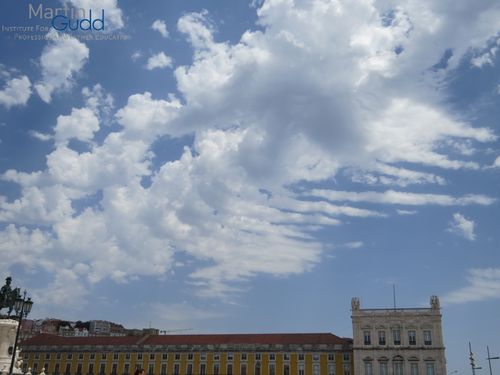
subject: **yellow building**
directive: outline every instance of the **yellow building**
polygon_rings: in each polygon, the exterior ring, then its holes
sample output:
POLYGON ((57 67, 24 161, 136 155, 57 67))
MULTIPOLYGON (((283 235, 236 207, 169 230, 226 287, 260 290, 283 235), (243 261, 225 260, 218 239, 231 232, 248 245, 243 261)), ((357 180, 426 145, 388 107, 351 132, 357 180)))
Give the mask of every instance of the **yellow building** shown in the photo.
POLYGON ((45 334, 39 335, 26 340, 21 344, 23 360, 23 368, 26 373, 30 367, 33 374, 39 374, 44 368, 46 375, 132 375, 137 368, 144 368, 147 375, 351 375, 353 370, 352 357, 352 339, 341 338, 329 333, 306 333, 304 334, 233 334, 199 335, 157 335, 114 337, 67 337, 45 334))

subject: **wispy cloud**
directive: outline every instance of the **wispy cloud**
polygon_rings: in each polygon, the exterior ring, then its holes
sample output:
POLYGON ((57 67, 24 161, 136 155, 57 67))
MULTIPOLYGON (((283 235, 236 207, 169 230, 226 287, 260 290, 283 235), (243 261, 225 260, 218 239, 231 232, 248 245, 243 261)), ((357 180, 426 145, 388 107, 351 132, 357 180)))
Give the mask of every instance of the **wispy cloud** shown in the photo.
POLYGON ((48 141, 53 139, 53 137, 52 135, 36 131, 37 130, 30 130, 28 133, 30 136, 41 141, 48 141))
POLYGON ((204 308, 198 308, 187 302, 183 302, 181 303, 164 304, 162 303, 153 303, 151 307, 153 315, 155 315, 157 319, 161 321, 168 326, 177 326, 182 322, 182 326, 201 321, 224 317, 223 313, 218 311, 214 311, 204 308))
POLYGON ((368 191, 362 192, 341 191, 333 190, 315 189, 306 195, 324 198, 331 201, 367 202, 385 204, 408 205, 412 206, 421 205, 459 206, 472 205, 472 204, 483 205, 492 205, 496 200, 495 198, 483 195, 473 194, 457 197, 441 194, 425 194, 405 192, 390 190, 383 192, 368 191))
POLYGON ((500 298, 500 268, 476 268, 468 270, 468 274, 466 278, 468 285, 464 287, 446 294, 442 298, 443 303, 450 304, 455 304, 473 302, 500 298))
POLYGON ((449 225, 448 231, 452 233, 456 234, 469 240, 473 242, 476 238, 476 234, 474 232, 475 226, 475 222, 466 218, 460 213, 455 213, 452 220, 449 225))

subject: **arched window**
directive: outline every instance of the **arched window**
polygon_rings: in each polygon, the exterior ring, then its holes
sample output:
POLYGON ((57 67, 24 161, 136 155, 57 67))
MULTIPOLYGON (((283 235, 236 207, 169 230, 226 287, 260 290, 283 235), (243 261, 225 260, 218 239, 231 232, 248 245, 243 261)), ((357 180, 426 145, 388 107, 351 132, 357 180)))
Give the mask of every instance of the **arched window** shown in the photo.
POLYGON ((403 371, 404 367, 403 357, 399 356, 397 356, 393 358, 393 374, 396 375, 404 375, 403 371))

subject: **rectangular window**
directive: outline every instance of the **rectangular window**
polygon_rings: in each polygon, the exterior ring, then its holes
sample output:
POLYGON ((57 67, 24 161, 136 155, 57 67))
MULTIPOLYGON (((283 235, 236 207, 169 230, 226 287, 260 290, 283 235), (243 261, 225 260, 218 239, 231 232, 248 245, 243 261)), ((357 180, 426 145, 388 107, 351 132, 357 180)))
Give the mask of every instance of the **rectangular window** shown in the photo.
POLYGON ((219 364, 217 363, 216 362, 213 366, 213 375, 219 375, 219 364))
POLYGON ((284 353, 283 355, 283 359, 286 361, 290 360, 290 354, 288 353, 284 353))
POLYGON ((25 361, 26 360, 27 360, 29 356, 28 353, 24 353, 23 357, 25 361))
POLYGON ((372 375, 372 362, 370 361, 365 361, 364 364, 364 375, 372 375))
POLYGON ((418 375, 418 363, 412 362, 414 363, 411 363, 410 367, 411 373, 411 375, 418 375))
POLYGON ((36 373, 38 370, 38 363, 34 363, 33 366, 33 373, 36 373))
POLYGON ((290 365, 288 364, 284 364, 283 370, 283 374, 286 375, 290 375, 290 365))
POLYGON ((403 375, 403 363, 399 361, 397 361, 393 363, 394 367, 394 375, 403 375))
POLYGON ((94 360, 95 358, 95 353, 91 353, 90 356, 90 360, 94 360))
POLYGON ((261 354, 260 353, 256 353, 255 356, 255 360, 261 360, 261 354))
POLYGON ((106 360, 107 358, 107 354, 106 353, 102 353, 101 356, 101 358, 102 360, 106 360))
POLYGON ((346 375, 350 375, 351 371, 351 369, 350 364, 344 364, 343 367, 343 374, 346 375))
POLYGON ((54 371, 54 375, 58 375, 59 373, 60 367, 60 363, 56 363, 55 366, 54 371))
POLYGON ((246 363, 241 363, 240 368, 240 375, 247 375, 247 367, 246 363))
POLYGON ((45 358, 46 360, 50 360, 50 353, 46 353, 45 356, 45 358))
POLYGON ((426 363, 426 375, 434 375, 434 363, 430 362, 426 363))
POLYGON ((162 375, 166 375, 167 373, 167 365, 166 363, 162 363, 161 365, 161 369, 160 374, 162 375))
POLYGON ((387 362, 383 361, 384 362, 380 362, 380 375, 388 375, 388 367, 387 362))
POLYGON ((424 339, 424 344, 426 345, 430 345, 432 344, 432 340, 431 331, 429 330, 425 330, 423 331, 424 339))
POLYGON ((346 362, 350 361, 350 354, 348 352, 344 352, 343 354, 343 358, 344 362, 346 362))
POLYGON ((162 356, 162 360, 167 360, 168 358, 168 354, 167 353, 163 353, 162 356))
POLYGON ((149 363, 148 366, 148 375, 153 375, 154 373, 154 363, 149 363))
POLYGON ((118 353, 114 353, 113 356, 113 360, 119 360, 119 354, 118 353))
POLYGON ((62 353, 58 352, 56 354, 56 359, 59 360, 61 359, 61 354, 62 353))
POLYGON ((72 364, 68 363, 67 362, 65 370, 65 374, 70 374, 71 372, 71 365, 72 364))
POLYGON ((154 353, 150 353, 149 358, 151 360, 155 360, 155 354, 154 353))
POLYGON ((334 353, 329 353, 328 356, 328 361, 334 361, 334 353))
POLYGON ((112 375, 116 375, 118 371, 117 372, 118 368, 118 364, 117 363, 113 363, 112 365, 112 369, 111 373, 112 375))
POLYGON ((35 353, 34 358, 36 360, 38 360, 40 357, 40 353, 35 353))
POLYGON ((188 375, 192 375, 193 373, 193 365, 194 364, 190 363, 188 364, 187 365, 187 369, 186 374, 188 375))
POLYGON ((246 353, 242 353, 241 355, 241 359, 242 361, 246 361, 247 359, 247 354, 246 353))
POLYGON ((313 367, 313 375, 320 375, 320 368, 318 364, 314 364, 313 367))
POLYGON ((270 364, 269 365, 269 375, 276 375, 275 369, 275 365, 276 364, 272 363, 270 364))
POLYGON ((318 361, 320 358, 319 354, 318 353, 314 353, 313 355, 313 359, 314 361, 318 361))
POLYGON ((88 366, 88 373, 89 375, 94 373, 94 364, 92 363, 91 362, 88 366))
POLYGON ((299 364, 298 371, 298 375, 305 375, 304 364, 299 364))
POLYGON ((414 330, 410 330, 409 332, 408 330, 408 335, 409 345, 416 345, 416 332, 414 330))
POLYGON ((128 375, 130 372, 130 365, 129 363, 125 363, 124 366, 124 375, 128 375))
POLYGON ((77 366, 76 374, 78 375, 82 374, 82 367, 83 367, 82 363, 78 363, 77 366))
POLYGON ((48 373, 48 369, 49 365, 48 363, 45 363, 43 367, 46 373, 47 371, 48 373))
POLYGON ((180 365, 179 363, 175 363, 174 366, 174 375, 179 375, 180 371, 180 365))
POLYGON ((331 364, 329 365, 328 366, 328 375, 335 375, 335 365, 331 364))
POLYGON ((193 353, 188 353, 188 360, 191 360, 192 361, 194 357, 193 353))
POLYGON ((206 361, 206 353, 200 353, 200 360, 204 361, 205 359, 206 361))
POLYGON ((143 358, 143 354, 141 353, 137 353, 137 360, 142 360, 143 358))
POLYGON ((364 345, 371 345, 371 332, 367 330, 365 330, 363 334, 364 336, 364 345))
POLYGON ((217 353, 216 352, 213 356, 213 360, 215 361, 219 361, 220 359, 220 355, 217 353))
POLYGON ((66 357, 68 361, 69 360, 72 360, 73 356, 72 353, 67 353, 66 357))
POLYGON ((205 375, 206 373, 206 364, 202 363, 201 365, 200 363, 200 375, 205 375))
POLYGON ((99 374, 102 375, 106 374, 105 373, 106 364, 105 363, 101 363, 100 366, 99 374))
POLYGON ((302 353, 298 354, 298 359, 299 361, 303 361, 304 359, 304 355, 305 354, 302 353))
POLYGON ((228 361, 232 361, 234 357, 233 354, 233 353, 227 353, 227 359, 228 361))
MULTIPOLYGON (((399 329, 396 329, 392 331, 393 335, 393 344, 396 345, 401 345, 401 333, 399 329)), ((397 375, 396 373, 395 375, 397 375)))
POLYGON ((257 375, 261 375, 261 367, 259 362, 255 364, 255 369, 254 374, 257 375))
POLYGON ((233 364, 229 363, 228 365, 227 363, 227 375, 233 375, 233 364))
POLYGON ((269 359, 270 361, 274 361, 275 359, 275 354, 269 354, 269 359))
POLYGON ((126 353, 125 358, 125 359, 129 360, 131 358, 131 354, 130 353, 126 353))

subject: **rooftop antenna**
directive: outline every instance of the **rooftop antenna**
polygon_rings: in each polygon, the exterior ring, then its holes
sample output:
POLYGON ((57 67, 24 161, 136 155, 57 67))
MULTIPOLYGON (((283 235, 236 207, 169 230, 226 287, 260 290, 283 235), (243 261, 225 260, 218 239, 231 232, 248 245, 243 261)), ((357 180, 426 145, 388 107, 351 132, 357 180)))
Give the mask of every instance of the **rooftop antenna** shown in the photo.
POLYGON ((396 291, 395 284, 393 284, 393 302, 394 310, 396 310, 396 291))

